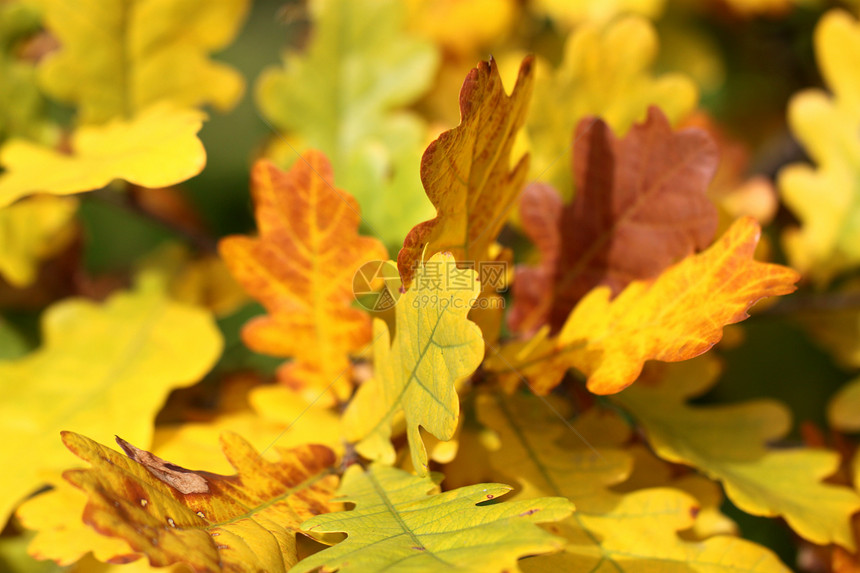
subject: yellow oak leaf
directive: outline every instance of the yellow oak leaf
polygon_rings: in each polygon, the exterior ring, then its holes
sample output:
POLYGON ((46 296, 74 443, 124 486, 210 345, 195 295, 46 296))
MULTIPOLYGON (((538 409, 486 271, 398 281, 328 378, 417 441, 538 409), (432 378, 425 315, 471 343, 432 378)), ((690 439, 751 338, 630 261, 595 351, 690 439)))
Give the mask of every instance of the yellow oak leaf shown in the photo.
POLYGON ((787 267, 755 261, 752 257, 760 235, 759 224, 750 217, 738 219, 707 251, 689 257, 669 268, 652 281, 635 281, 610 302, 608 288, 602 287, 592 290, 574 309, 559 336, 561 344, 574 346, 584 342, 582 351, 574 351, 576 367, 588 375, 588 388, 599 395, 618 392, 636 379, 645 361, 651 359, 673 362, 689 359, 705 352, 721 339, 723 326, 745 320, 750 306, 762 298, 794 292, 798 274, 787 267))
POLYGON ((96 560, 103 562, 110 560, 115 563, 137 560, 140 556, 121 538, 102 535, 81 520, 87 499, 85 494, 61 478, 59 473, 47 480, 52 489, 27 500, 15 512, 22 526, 36 532, 27 548, 27 553, 38 560, 50 559, 63 567, 76 562, 91 552, 96 560))
POLYGON ((338 492, 338 501, 355 503, 354 510, 317 516, 302 524, 302 531, 311 535, 340 532, 347 532, 347 539, 301 561, 292 571, 296 573, 305 573, 320 568, 324 571, 360 572, 371 571, 421 571, 444 570, 500 572, 518 571, 518 557, 557 551, 562 545, 559 540, 534 524, 560 520, 570 514, 572 504, 558 497, 497 503, 479 506, 480 502, 496 499, 512 490, 510 486, 488 483, 478 484, 440 493, 431 476, 421 477, 376 463, 364 472, 358 465, 348 468, 338 492))
POLYGON ((761 298, 793 292, 798 274, 784 266, 754 261, 753 254, 761 233, 758 224, 750 217, 739 219, 706 251, 686 258, 663 272, 654 280, 633 281, 613 300, 607 287, 598 287, 589 292, 576 306, 557 337, 549 338, 547 329, 538 332, 534 339, 511 343, 487 361, 487 368, 500 374, 512 384, 522 376, 530 381, 530 387, 537 393, 547 393, 559 383, 566 370, 574 366, 588 376, 588 389, 597 394, 613 394, 634 383, 647 359, 675 362, 689 359, 704 353, 721 339, 723 326, 745 320, 749 308, 761 298))
POLYGON ((46 26, 59 41, 61 48, 47 56, 40 66, 41 85, 51 97, 77 105, 80 123, 102 123, 115 118, 131 118, 158 101, 166 101, 184 109, 210 103, 221 110, 231 109, 242 94, 244 83, 240 74, 228 66, 208 59, 208 54, 227 46, 236 35, 250 4, 249 0, 222 0, 215 2, 203 0, 37 0, 44 14, 46 26))
POLYGON ((325 393, 324 403, 330 404, 348 397, 352 389, 349 355, 362 349, 370 341, 370 319, 365 312, 351 307, 353 277, 363 263, 387 259, 386 249, 378 240, 357 235, 360 216, 356 200, 334 186, 331 165, 322 153, 309 150, 287 173, 265 160, 258 161, 252 172, 252 190, 260 239, 234 235, 221 240, 219 250, 232 274, 249 294, 265 306, 270 315, 256 318, 245 325, 242 332, 243 341, 251 350, 275 356, 293 357, 293 361, 281 368, 278 374, 281 381, 298 392, 306 402, 313 402, 325 393))
POLYGON ((159 104, 142 111, 131 119, 115 119, 103 125, 79 127, 71 136, 71 154, 62 153, 53 149, 23 140, 10 140, 0 150, 0 162, 7 170, 0 178, 0 208, 5 206, 26 195, 38 192, 66 195, 102 188, 115 179, 122 179, 144 187, 163 187, 183 181, 199 173, 205 165, 206 155, 202 144, 196 136, 202 125, 204 114, 195 110, 180 110, 159 104))
POLYGON ((790 414, 782 404, 768 399, 728 405, 690 406, 685 401, 703 393, 716 381, 720 366, 713 360, 704 358, 667 367, 664 375, 651 377, 615 396, 615 400, 630 411, 646 430, 649 442, 656 453, 668 461, 690 465, 697 468, 713 479, 721 481, 729 498, 742 510, 755 515, 783 517, 799 535, 817 544, 836 543, 853 550, 854 539, 849 517, 860 509, 860 496, 848 487, 828 484, 821 481, 838 470, 840 457, 837 453, 815 448, 769 448, 768 444, 783 438, 790 428, 790 414))
POLYGON ((699 542, 688 542, 677 533, 694 525, 699 507, 697 500, 681 490, 665 487, 651 487, 630 492, 615 491, 612 486, 623 485, 632 471, 633 457, 617 443, 624 433, 609 432, 617 437, 609 440, 601 435, 604 427, 625 424, 616 417, 595 417, 573 426, 555 416, 545 403, 535 398, 522 396, 511 397, 482 395, 478 401, 478 414, 481 420, 500 435, 500 447, 489 455, 497 479, 514 479, 518 486, 517 501, 536 495, 564 496, 575 504, 575 512, 562 522, 547 525, 546 529, 568 540, 563 552, 528 560, 522 563, 524 571, 618 571, 637 572, 660 571, 744 572, 789 571, 770 551, 751 542, 728 536, 718 536, 699 542))
POLYGON ((454 257, 448 253, 438 253, 417 269, 412 287, 400 296, 396 306, 396 330, 392 341, 387 324, 378 319, 374 320, 373 335, 374 377, 362 384, 344 414, 344 431, 347 439, 357 443, 356 450, 365 457, 393 463, 395 451, 390 441, 393 419, 401 410, 405 417, 413 467, 424 476, 427 472, 427 454, 419 430, 420 426, 441 440, 450 440, 456 431, 459 413, 459 400, 455 385, 457 381, 472 374, 483 360, 484 344, 480 328, 466 317, 480 291, 472 269, 458 269, 454 257))
POLYGON ((10 284, 19 288, 28 286, 35 281, 40 262, 59 252, 68 245, 75 235, 75 227, 72 223, 77 212, 78 202, 72 198, 45 196, 37 196, 0 209, 0 234, 3 238, 3 247, 0 251, 0 275, 10 284))
POLYGON ((410 228, 418 221, 432 215, 432 207, 422 192, 417 172, 422 150, 428 138, 426 123, 416 114, 405 109, 428 88, 433 79, 439 56, 435 45, 406 31, 406 4, 398 0, 366 0, 358 4, 351 0, 315 0, 308 3, 314 31, 304 52, 287 52, 282 66, 268 68, 261 75, 256 86, 256 99, 262 114, 279 133, 266 155, 279 164, 288 165, 297 160, 295 150, 319 149, 329 157, 334 167, 336 185, 346 189, 358 200, 369 231, 390 246, 399 245, 410 228))
POLYGON ((797 215, 801 227, 787 230, 783 237, 786 251, 793 266, 822 285, 828 283, 835 275, 860 263, 860 216, 856 181, 860 173, 860 24, 845 12, 834 10, 826 13, 816 28, 814 39, 818 64, 826 82, 833 92, 833 98, 821 90, 807 90, 793 97, 789 106, 788 119, 792 130, 816 165, 792 164, 779 173, 778 184, 783 201, 797 215))
POLYGON ((457 261, 477 264, 491 261, 489 252, 524 184, 528 168, 528 156, 522 157, 512 169, 509 165, 514 141, 525 119, 533 81, 533 60, 527 57, 522 63, 517 81, 510 96, 506 95, 495 61, 482 62, 468 74, 460 94, 461 122, 459 126, 440 135, 425 151, 421 164, 421 178, 428 196, 438 211, 435 218, 415 226, 405 239, 397 261, 404 285, 408 287, 417 264, 439 252, 451 252, 457 261))
POLYGON ((15 440, 5 440, 0 448, 3 459, 16 460, 16 471, 5 472, 1 478, 0 521, 4 521, 19 500, 40 485, 42 472, 68 467, 69 457, 58 438, 59 431, 67 429, 84 431, 108 441, 117 431, 147 445, 152 438, 154 418, 171 389, 196 383, 216 361, 222 346, 221 336, 210 314, 201 309, 173 302, 159 289, 144 280, 135 291, 115 293, 103 305, 80 299, 70 299, 51 306, 42 317, 43 345, 37 350, 16 360, 0 361, 0 380, 4 380, 4 399, 0 405, 0 429, 16 436, 15 440))
POLYGON ((620 138, 634 122, 643 121, 650 105, 658 106, 672 123, 676 123, 695 108, 698 98, 697 88, 691 79, 679 74, 670 74, 654 77, 651 72, 658 49, 658 39, 653 25, 642 17, 628 16, 604 25, 588 23, 581 26, 566 41, 562 65, 551 73, 539 65, 534 98, 525 127, 531 143, 532 160, 531 175, 553 185, 566 197, 571 197, 572 183, 567 161, 559 160, 568 156, 574 130, 583 118, 593 116, 602 118, 620 138))
POLYGON ((128 458, 79 434, 63 432, 63 441, 72 452, 91 464, 92 468, 67 470, 63 477, 87 494, 88 500, 82 519, 101 533, 125 540, 133 550, 145 554, 154 567, 186 562, 195 571, 284 572, 297 561, 295 532, 303 519, 335 509, 329 501, 337 482, 330 468, 334 461, 334 454, 324 446, 308 445, 290 450, 278 448, 279 460, 274 462, 265 459, 245 441, 234 433, 222 436, 223 452, 238 473, 231 476, 188 470, 168 463, 117 438, 124 450, 132 457, 128 458))

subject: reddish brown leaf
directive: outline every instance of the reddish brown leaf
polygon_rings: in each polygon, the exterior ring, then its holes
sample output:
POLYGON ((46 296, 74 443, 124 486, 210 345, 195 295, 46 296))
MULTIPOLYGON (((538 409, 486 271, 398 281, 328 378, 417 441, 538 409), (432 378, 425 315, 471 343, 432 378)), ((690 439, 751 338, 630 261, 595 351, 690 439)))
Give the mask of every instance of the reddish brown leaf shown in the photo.
MULTIPOLYGON (((573 162, 577 196, 564 208, 560 220, 561 246, 553 289, 540 290, 540 285, 531 288, 524 302, 515 301, 526 309, 518 312, 525 314, 534 300, 551 299, 541 305, 549 308, 548 319, 554 330, 561 328, 576 303, 595 286, 607 285, 614 296, 633 280, 653 278, 670 265, 707 246, 713 238, 718 222, 717 210, 705 194, 717 165, 717 149, 704 130, 690 129, 673 132, 668 121, 659 109, 651 107, 645 122, 634 126, 623 139, 617 139, 607 124, 600 120, 587 119, 581 122, 576 132, 573 162)), ((541 316, 532 316, 527 323, 530 329, 542 322, 541 316)))
POLYGON ((516 332, 531 334, 540 328, 549 310, 552 300, 551 296, 560 246, 561 235, 560 224, 563 207, 562 198, 551 185, 543 183, 534 183, 526 187, 521 197, 519 206, 522 226, 527 235, 532 239, 540 254, 540 263, 536 266, 520 265, 516 266, 512 292, 515 302, 507 317, 510 329, 516 332))

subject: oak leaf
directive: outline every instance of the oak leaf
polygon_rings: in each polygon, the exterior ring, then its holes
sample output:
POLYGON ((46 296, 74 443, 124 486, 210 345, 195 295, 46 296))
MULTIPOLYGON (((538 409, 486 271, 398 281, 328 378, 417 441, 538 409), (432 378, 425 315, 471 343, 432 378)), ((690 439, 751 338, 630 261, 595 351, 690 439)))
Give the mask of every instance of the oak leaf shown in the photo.
POLYGON ((752 401, 738 404, 707 406, 687 405, 685 401, 705 392, 716 380, 720 368, 714 361, 702 359, 671 367, 663 376, 650 377, 613 398, 629 410, 646 430, 649 442, 656 453, 668 461, 694 466, 712 478, 721 481, 729 498, 741 509, 754 515, 781 516, 802 537, 821 545, 836 543, 853 550, 854 540, 849 517, 860 509, 860 496, 849 488, 822 482, 839 468, 840 457, 837 453, 815 448, 768 448, 769 444, 784 437, 791 425, 790 413, 782 404, 769 400, 752 401))
POLYGON ((302 524, 302 531, 311 535, 340 532, 348 533, 347 540, 301 561, 292 571, 302 573, 321 567, 325 571, 421 571, 443 569, 467 571, 517 571, 518 557, 556 551, 561 547, 560 541, 533 524, 560 520, 570 514, 571 504, 557 497, 479 506, 480 502, 496 499, 510 491, 511 487, 501 484, 478 484, 440 493, 431 476, 420 478, 395 468, 374 464, 366 472, 357 466, 351 466, 344 476, 337 501, 355 503, 353 511, 316 516, 302 524))
POLYGON ((545 70, 539 65, 534 98, 525 127, 531 143, 532 160, 531 175, 553 185, 567 198, 571 197, 571 179, 564 162, 558 160, 569 152, 571 134, 583 118, 593 116, 602 118, 616 134, 623 135, 634 122, 644 119, 649 106, 659 106, 674 125, 695 108, 698 98, 697 88, 689 78, 677 73, 655 76, 652 71, 658 50, 658 40, 655 28, 648 20, 635 16, 627 16, 605 24, 585 23, 567 38, 561 65, 555 71, 540 73, 545 70))
POLYGON ((0 521, 4 521, 19 499, 40 485, 41 472, 68 467, 67 453, 57 439, 58 431, 66 429, 85 431, 106 440, 119 431, 141 443, 149 443, 153 433, 153 420, 171 389, 196 383, 216 361, 222 346, 221 336, 211 316, 201 309, 172 302, 159 290, 143 279, 136 291, 114 294, 103 305, 80 299, 70 299, 50 307, 42 318, 43 346, 18 360, 0 361, 0 380, 6 382, 4 399, 0 405, 0 429, 16 436, 15 440, 5 440, 0 448, 3 459, 16 460, 16 471, 5 472, 1 480, 0 521))
POLYGON ((72 452, 91 464, 93 468, 67 470, 63 475, 69 482, 87 493, 88 501, 82 519, 100 533, 124 539, 132 549, 146 555, 153 567, 184 563, 195 571, 284 572, 297 561, 295 532, 303 519, 335 509, 328 501, 338 480, 329 467, 335 462, 333 453, 323 446, 308 445, 290 450, 278 449, 280 458, 276 463, 267 460, 235 433, 222 436, 224 454, 237 471, 237 475, 227 476, 173 467, 204 484, 207 490, 184 493, 151 473, 149 468, 79 434, 63 431, 63 441, 72 452))
POLYGON ((81 520, 87 499, 85 494, 64 480, 58 472, 47 480, 52 488, 29 499, 19 506, 16 511, 16 516, 23 527, 36 532, 27 547, 27 553, 38 560, 52 560, 61 566, 68 566, 78 561, 90 552, 100 562, 124 563, 138 560, 140 556, 123 539, 102 535, 81 520))
POLYGON ((409 286, 418 263, 438 252, 451 252, 458 262, 471 262, 475 264, 491 261, 489 251, 523 187, 528 168, 528 156, 522 157, 512 169, 509 165, 515 138, 525 119, 533 81, 533 59, 527 58, 522 62, 516 84, 510 96, 506 95, 495 60, 482 62, 468 74, 460 94, 461 122, 459 126, 440 135, 426 150, 421 162, 421 179, 427 194, 437 211, 435 218, 416 225, 407 236, 396 260, 405 286, 409 286))
POLYGON ((620 446, 625 433, 612 427, 625 424, 616 417, 600 417, 593 433, 577 421, 577 436, 541 402, 531 397, 480 396, 478 410, 480 419, 499 434, 500 446, 489 457, 498 478, 514 478, 518 486, 517 500, 537 495, 564 496, 577 506, 572 516, 561 522, 547 525, 546 529, 565 538, 568 542, 563 552, 526 561, 522 564, 525 571, 602 571, 616 570, 636 572, 659 571, 747 572, 788 571, 769 550, 744 540, 726 536, 717 536, 701 542, 684 541, 676 533, 693 526, 699 503, 687 493, 667 487, 654 487, 621 494, 611 488, 625 482, 631 473, 633 457, 620 446))
POLYGON ((860 67, 860 23, 843 11, 832 10, 823 17, 816 28, 814 39, 818 64, 826 82, 834 94, 832 98, 820 90, 807 90, 793 97, 789 105, 788 120, 793 132, 817 166, 798 164, 789 165, 779 173, 778 184, 783 201, 797 215, 801 227, 787 230, 783 237, 786 251, 793 266, 822 285, 828 283, 835 275, 860 264, 860 231, 856 181, 860 172, 860 111, 860 92, 858 80, 860 67))
POLYGON ((206 155, 202 144, 195 134, 201 129, 204 114, 195 110, 179 110, 158 103, 129 119, 116 118, 102 125, 79 127, 70 138, 71 154, 62 153, 51 148, 16 139, 7 142, 0 150, 0 162, 7 170, 0 178, 0 208, 28 194, 38 192, 66 195, 102 188, 115 179, 121 179, 146 187, 164 187, 183 181, 199 173, 205 165, 206 155))
POLYGON ((47 27, 60 42, 61 48, 47 56, 40 65, 41 85, 50 96, 77 106, 80 123, 99 123, 118 118, 130 119, 157 102, 167 101, 181 109, 211 104, 222 110, 230 109, 237 103, 243 89, 243 80, 236 70, 208 58, 208 54, 227 46, 236 35, 250 4, 249 0, 224 0, 217 2, 197 0, 91 0, 72 2, 65 0, 38 0, 47 27))
POLYGON ((427 126, 419 117, 403 108, 416 100, 430 85, 439 59, 437 49, 430 43, 407 33, 405 20, 406 6, 398 0, 375 0, 358 5, 348 0, 330 0, 309 2, 313 31, 305 53, 290 52, 285 55, 283 66, 267 68, 256 84, 256 99, 261 112, 279 132, 280 137, 268 154, 275 161, 281 154, 286 165, 295 160, 295 149, 318 148, 331 159, 335 174, 334 184, 348 190, 360 204, 367 229, 390 246, 398 245, 414 223, 432 214, 432 207, 423 194, 416 174, 422 149, 427 140, 427 126))
POLYGON ((293 361, 279 369, 280 380, 300 393, 308 403, 329 391, 326 402, 346 399, 351 390, 349 354, 358 352, 370 339, 370 319, 364 312, 353 308, 352 278, 364 262, 387 259, 385 248, 376 239, 358 236, 357 231, 360 218, 358 206, 352 197, 332 186, 332 170, 328 161, 321 152, 309 151, 286 173, 265 160, 257 161, 252 172, 252 191, 260 237, 230 236, 220 242, 219 249, 232 274, 249 293, 266 307, 270 315, 254 319, 243 327, 242 337, 246 345, 254 351, 276 356, 293 357, 293 361))
POLYGON ((753 255, 760 233, 759 225, 750 217, 737 220, 727 232, 704 252, 690 256, 666 270, 655 279, 632 282, 613 300, 609 288, 604 286, 592 290, 576 306, 558 336, 551 339, 545 329, 529 342, 514 342, 488 361, 488 368, 509 377, 522 375, 532 381, 531 388, 538 393, 546 393, 558 384, 567 369, 575 367, 588 376, 588 388, 596 394, 613 394, 636 381, 646 360, 681 361, 703 354, 721 339, 723 326, 745 320, 749 308, 761 298, 793 292, 798 274, 784 266, 754 261, 753 255))
POLYGON ((75 199, 62 197, 38 196, 0 209, 0 234, 3 238, 3 247, 0 251, 0 275, 9 283, 19 289, 35 282, 40 262, 58 253, 67 246, 75 236, 74 218, 77 211, 78 204, 75 199))
MULTIPOLYGON (((653 278, 665 268, 711 243, 718 223, 717 209, 705 195, 717 166, 717 148, 704 130, 692 129, 673 132, 664 114, 657 107, 651 107, 644 122, 633 126, 624 138, 617 139, 605 121, 589 119, 581 121, 574 136, 573 170, 577 192, 572 202, 564 207, 558 217, 558 251, 551 290, 532 297, 542 303, 530 313, 524 309, 526 315, 544 310, 549 303, 548 320, 554 330, 560 329, 577 302, 594 287, 605 284, 615 296, 633 280, 653 278)), ((522 213, 526 230, 548 233, 527 222, 529 213, 522 213)), ((544 323, 543 316, 530 317, 532 325, 544 323)))
POLYGON ((424 476, 427 472, 427 454, 420 433, 420 426, 441 440, 450 440, 456 431, 459 412, 459 400, 455 384, 475 371, 483 359, 484 345, 480 328, 466 317, 479 292, 474 270, 457 268, 455 259, 448 253, 440 253, 433 256, 417 270, 412 287, 401 295, 395 308, 396 330, 392 341, 387 324, 378 319, 374 321, 373 334, 374 378, 362 384, 344 414, 344 431, 347 439, 357 443, 356 450, 365 457, 393 463, 395 451, 390 441, 393 421, 401 410, 405 417, 413 467, 424 476))

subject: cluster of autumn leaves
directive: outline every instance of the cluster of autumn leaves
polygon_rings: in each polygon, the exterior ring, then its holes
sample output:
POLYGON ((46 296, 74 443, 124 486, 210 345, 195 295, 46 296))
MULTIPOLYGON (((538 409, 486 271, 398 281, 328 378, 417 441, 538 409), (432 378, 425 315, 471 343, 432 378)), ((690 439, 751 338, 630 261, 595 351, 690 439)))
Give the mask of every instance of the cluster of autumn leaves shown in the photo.
MULTIPOLYGON (((778 181, 782 197, 801 222, 784 240, 791 267, 756 261, 769 186, 718 171, 721 140, 699 128, 676 127, 696 105, 696 87, 682 75, 651 76, 657 37, 647 20, 632 16, 579 26, 567 41, 560 66, 553 72, 533 57, 481 61, 466 76, 459 93, 459 124, 426 144, 427 122, 406 106, 427 90, 441 57, 430 37, 445 45, 447 62, 473 57, 474 46, 423 21, 420 34, 407 33, 403 5, 392 0, 332 0, 312 3, 313 36, 305 48, 263 73, 257 85, 258 108, 279 133, 252 168, 250 185, 258 233, 225 237, 208 258, 168 249, 139 264, 128 289, 115 289, 102 303, 79 297, 54 302, 42 315, 42 346, 0 359, 0 426, 5 432, 0 514, 29 531, 28 554, 79 571, 141 571, 170 566, 175 571, 374 571, 378 570, 561 571, 627 570, 787 571, 771 550, 740 537, 735 523, 720 511, 723 494, 747 514, 781 518, 839 572, 858 566, 852 516, 860 507, 856 484, 833 478, 844 458, 820 446, 773 447, 792 427, 789 409, 772 399, 721 405, 690 404, 717 382, 721 364, 706 352, 760 299, 791 293, 802 275, 820 289, 852 289, 839 278, 860 264, 852 212, 860 154, 860 23, 842 11, 825 14, 815 33, 819 65, 832 93, 806 92, 792 100, 789 123, 814 163, 784 168, 778 181), (214 316, 230 315, 249 296, 266 310, 241 328, 242 343, 255 352, 286 359, 269 382, 256 372, 238 372, 220 382, 219 405, 204 411, 174 397, 162 411, 170 391, 198 385, 225 350, 214 316), (395 245, 399 275, 374 285, 397 295, 394 308, 374 314, 355 304, 353 277, 364 262, 387 260, 395 245), (531 240, 537 256, 513 267, 514 253, 497 242, 504 226, 512 224, 531 240), (472 267, 499 262, 511 271, 491 282, 472 267), (505 310, 502 294, 503 281, 513 284, 505 310)), ((40 263, 68 245, 81 192, 152 196, 201 172, 207 153, 197 136, 205 117, 201 106, 228 109, 240 99, 243 83, 235 70, 208 57, 231 42, 248 7, 247 0, 144 0, 116 1, 20 0, 2 8, 35 12, 58 43, 35 67, 40 94, 75 106, 77 126, 61 139, 42 123, 37 135, 10 138, 1 147, 0 274, 19 288, 38 283, 40 263)), ((836 431, 858 431, 858 382, 834 398, 829 416, 836 431)), ((832 335, 833 316, 812 313, 804 319, 823 340, 832 335)), ((846 363, 860 366, 851 337, 841 336, 835 351, 846 363)), ((550 2, 535 2, 534 10, 575 18, 550 2)), ((445 1, 408 10, 444 10, 445 1)))

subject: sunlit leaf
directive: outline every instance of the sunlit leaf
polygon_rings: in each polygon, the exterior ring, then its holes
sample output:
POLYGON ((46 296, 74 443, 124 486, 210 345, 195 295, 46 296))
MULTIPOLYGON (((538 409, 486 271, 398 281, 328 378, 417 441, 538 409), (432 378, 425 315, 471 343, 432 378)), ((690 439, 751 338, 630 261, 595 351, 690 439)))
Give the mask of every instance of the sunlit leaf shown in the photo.
POLYGON ((405 417, 413 467, 423 475, 427 473, 427 455, 419 431, 420 426, 441 440, 450 440, 456 431, 459 412, 459 400, 455 385, 457 381, 472 374, 483 358, 484 346, 479 326, 467 319, 467 315, 480 290, 472 269, 458 269, 454 258, 448 253, 435 255, 418 269, 411 288, 399 297, 396 308, 396 330, 392 341, 387 325, 379 319, 374 321, 373 336, 374 378, 363 383, 344 414, 344 426, 347 439, 357 443, 356 450, 366 457, 392 463, 395 453, 390 441, 393 419, 401 410, 405 417))
POLYGON ((197 571, 284 572, 297 561, 295 533, 301 520, 333 510, 328 501, 337 482, 330 470, 335 456, 324 446, 307 445, 293 450, 279 449, 280 459, 276 462, 267 461, 244 440, 233 433, 222 437, 223 452, 238 473, 234 477, 188 470, 170 464, 171 470, 185 480, 192 479, 203 484, 192 493, 182 493, 148 467, 80 435, 64 431, 63 440, 74 453, 91 464, 92 468, 65 471, 64 478, 87 493, 88 499, 83 520, 101 533, 124 539, 135 550, 145 554, 154 567, 184 562, 197 571))
POLYGON ((635 385, 614 398, 629 410, 647 431, 648 439, 657 454, 669 461, 691 465, 723 483, 727 495, 739 508, 756 515, 783 517, 798 534, 817 544, 837 543, 847 548, 854 549, 854 540, 849 517, 860 508, 860 496, 848 488, 821 482, 839 468, 839 454, 812 448, 769 448, 768 444, 785 436, 790 426, 790 414, 781 403, 767 400, 728 405, 705 406, 687 405, 686 401, 704 392, 714 383, 718 373, 718 366, 712 361, 699 360, 672 367, 664 377, 635 385))
POLYGON ((68 467, 70 458, 58 438, 59 432, 67 429, 85 431, 107 441, 117 432, 133 438, 140 443, 150 443, 154 418, 171 389, 196 383, 214 363, 221 349, 221 337, 210 315, 201 309, 172 302, 157 288, 143 283, 136 291, 114 294, 104 305, 76 298, 49 307, 42 319, 43 343, 39 349, 19 359, 0 362, 0 379, 4 384, 4 399, 0 404, 0 428, 17 438, 4 441, 0 449, 4 460, 16 460, 16 471, 5 472, 1 480, 0 520, 4 520, 22 497, 39 486, 41 471, 68 467))
POLYGON ((614 300, 608 287, 597 287, 579 302, 557 337, 551 340, 545 331, 526 342, 515 342, 487 362, 488 367, 509 377, 522 375, 532 381, 531 388, 539 393, 546 393, 557 385, 567 368, 576 367, 588 377, 588 387, 593 393, 608 394, 618 392, 636 380, 646 360, 681 361, 703 354, 720 340, 724 326, 744 320, 750 307, 761 298, 790 293, 798 277, 796 272, 784 266, 754 261, 753 255, 761 231, 753 218, 741 218, 705 252, 688 257, 665 271, 652 281, 633 281, 614 300))
POLYGON ((347 539, 300 562, 292 571, 302 573, 321 567, 326 571, 421 571, 442 569, 491 572, 516 571, 518 557, 556 551, 562 546, 561 542, 533 524, 560 520, 570 514, 571 504, 557 497, 478 506, 479 502, 496 499, 512 489, 504 484, 479 484, 441 493, 431 477, 420 478, 398 469, 375 464, 367 472, 353 465, 344 476, 337 500, 356 504, 352 511, 317 516, 302 524, 302 531, 312 535, 337 532, 347 532, 347 539))
POLYGON ((460 94, 461 122, 459 126, 442 134, 426 150, 421 163, 421 178, 428 196, 438 211, 436 217, 413 228, 407 236, 398 257, 398 265, 406 287, 410 284, 414 268, 421 260, 443 251, 451 252, 457 261, 477 263, 492 261, 489 251, 524 185, 529 162, 525 155, 511 168, 511 153, 515 138, 524 121, 533 81, 532 62, 530 58, 523 61, 516 84, 510 96, 506 95, 495 61, 482 62, 468 74, 460 94))
POLYGON ((264 159, 257 163, 252 174, 252 189, 260 238, 233 236, 222 240, 219 249, 232 274, 253 297, 261 301, 270 315, 254 319, 243 328, 242 337, 248 348, 266 354, 294 358, 278 372, 280 380, 300 393, 308 403, 328 392, 327 403, 345 399, 351 391, 350 354, 358 351, 370 341, 370 320, 366 313, 351 307, 353 277, 364 262, 387 259, 385 249, 378 240, 357 235, 360 217, 358 206, 351 196, 333 187, 331 165, 322 153, 309 151, 286 173, 264 159))
POLYGON ((115 119, 103 125, 79 127, 72 135, 70 141, 71 155, 23 140, 12 140, 0 149, 0 163, 7 171, 0 178, 0 208, 28 194, 42 192, 64 195, 102 188, 115 179, 122 179, 144 187, 163 187, 183 181, 199 173, 205 165, 206 155, 202 144, 196 136, 202 125, 203 113, 192 110, 179 110, 159 105, 147 109, 130 119, 115 119))

